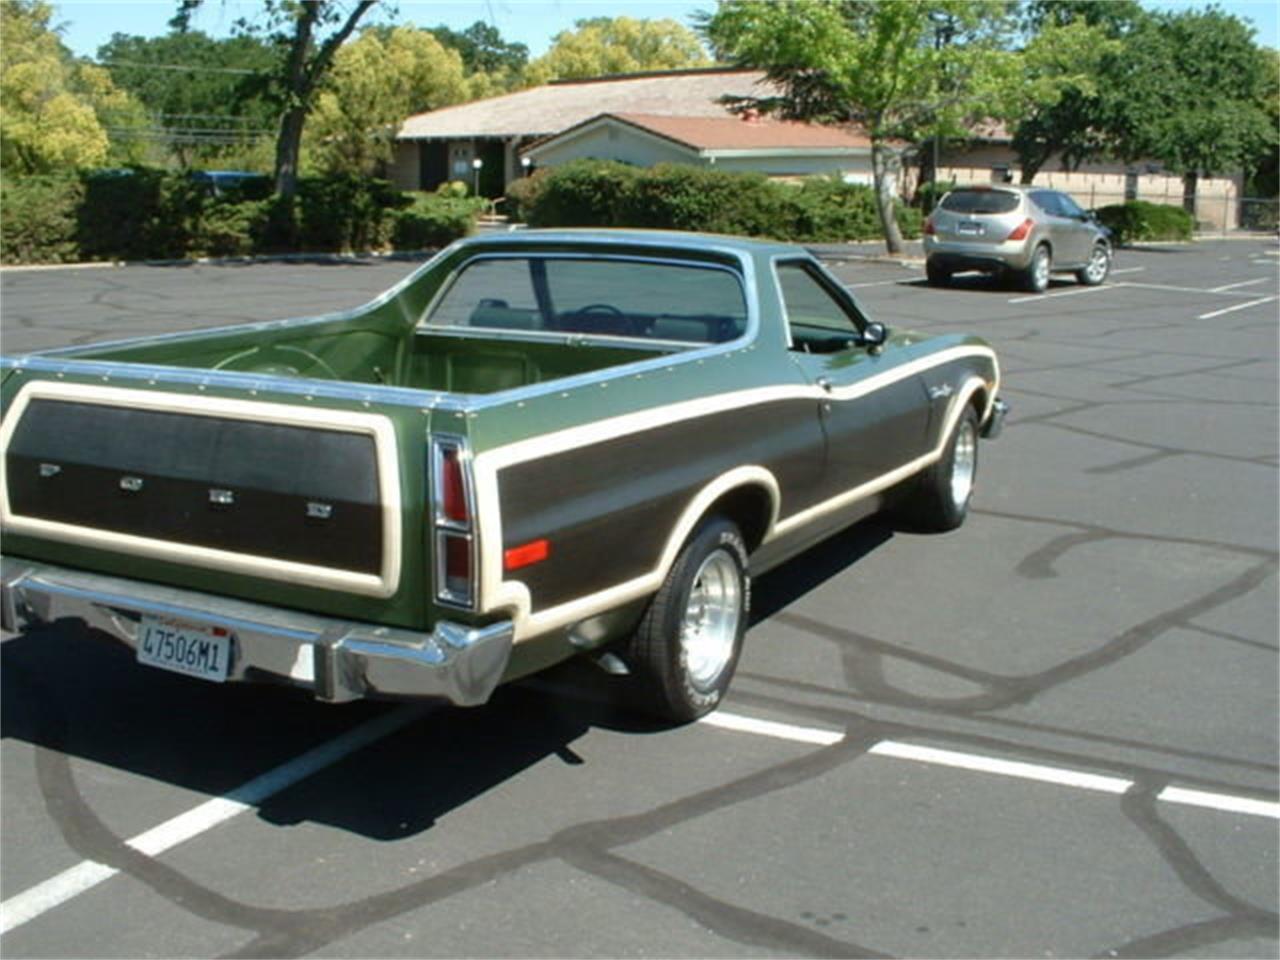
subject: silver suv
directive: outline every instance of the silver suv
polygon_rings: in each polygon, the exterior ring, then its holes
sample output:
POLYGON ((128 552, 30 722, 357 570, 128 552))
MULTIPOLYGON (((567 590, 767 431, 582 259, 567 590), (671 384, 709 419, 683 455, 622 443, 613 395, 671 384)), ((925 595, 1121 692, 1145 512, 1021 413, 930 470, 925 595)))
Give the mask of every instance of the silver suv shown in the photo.
POLYGON ((1081 284, 1098 285, 1105 280, 1111 268, 1112 252, 1109 232, 1067 194, 1034 186, 978 185, 957 188, 947 193, 925 222, 923 239, 928 280, 931 285, 947 285, 953 273, 972 270, 1016 276, 1026 288, 1037 293, 1047 289, 1051 272, 1072 271, 1081 284))

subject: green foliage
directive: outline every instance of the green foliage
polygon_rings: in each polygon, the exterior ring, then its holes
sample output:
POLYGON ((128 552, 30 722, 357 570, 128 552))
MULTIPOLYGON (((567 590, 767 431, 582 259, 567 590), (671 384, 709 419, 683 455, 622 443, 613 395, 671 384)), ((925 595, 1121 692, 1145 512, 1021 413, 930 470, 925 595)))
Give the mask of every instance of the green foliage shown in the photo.
POLYGON ((534 85, 557 79, 580 79, 616 74, 710 66, 711 62, 696 34, 672 19, 646 20, 622 16, 614 18, 602 17, 578 20, 573 31, 562 31, 554 36, 548 53, 528 64, 526 80, 534 85))
POLYGON ((443 46, 431 32, 407 27, 369 29, 337 51, 332 70, 317 97, 307 128, 307 141, 322 173, 367 176, 380 171, 392 158, 395 133, 406 116, 467 100, 469 91, 460 54, 443 46))
MULTIPOLYGON (((846 184, 837 178, 815 177, 796 183, 775 182, 755 173, 728 173, 705 168, 667 163, 643 170, 613 161, 582 160, 540 171, 508 187, 509 214, 539 227, 585 226, 657 228, 757 236, 797 242, 823 242, 873 239, 882 237, 873 190, 865 185, 846 184)), ((897 214, 900 227, 907 236, 919 235, 920 213, 899 206, 897 214)))
POLYGON ((394 213, 391 240, 396 250, 418 250, 444 246, 456 239, 473 233, 476 217, 485 205, 484 200, 446 196, 437 193, 414 193, 411 205, 394 213))
POLYGON ((467 71, 471 73, 504 74, 518 75, 528 63, 528 47, 521 43, 509 43, 503 40, 497 28, 481 20, 477 21, 463 31, 455 31, 443 25, 433 27, 430 32, 445 46, 458 52, 467 71))
POLYGON ((1181 240, 1190 240, 1194 229, 1194 219, 1191 214, 1179 207, 1157 204, 1139 200, 1103 207, 1097 210, 1098 219, 1112 231, 1114 244, 1125 245, 1140 241, 1181 240))
POLYGON ((619 213, 622 196, 643 173, 639 169, 616 161, 577 160, 548 171, 537 177, 538 193, 527 209, 522 210, 530 226, 612 226, 621 224, 619 213))
POLYGON ((271 140, 276 122, 276 108, 269 89, 269 78, 278 67, 279 51, 256 37, 240 36, 216 40, 196 31, 148 38, 117 33, 98 49, 98 57, 116 85, 130 93, 149 115, 147 135, 161 134, 164 153, 183 167, 214 167, 243 166, 239 158, 259 140, 271 140), (174 70, 175 66, 195 68, 188 71, 174 70))
POLYGON ((108 135, 107 128, 132 129, 144 122, 139 104, 118 88, 101 68, 76 63, 51 26, 52 6, 39 0, 9 0, 0 4, 0 151, 5 175, 54 172, 134 159, 133 151, 120 148, 108 135))
POLYGON ((256 185, 215 196, 208 186, 184 174, 140 168, 66 176, 7 177, 0 184, 0 257, 6 263, 72 262, 80 260, 145 260, 237 256, 276 252, 374 250, 403 244, 415 249, 444 244, 471 231, 481 200, 403 194, 384 181, 361 178, 302 178, 296 197, 262 196, 256 185))
POLYGON ((77 177, 48 175, 18 178, 10 177, 0 178, 0 260, 7 264, 24 263, 56 263, 73 262, 79 259, 77 211, 84 201, 83 184, 77 177))

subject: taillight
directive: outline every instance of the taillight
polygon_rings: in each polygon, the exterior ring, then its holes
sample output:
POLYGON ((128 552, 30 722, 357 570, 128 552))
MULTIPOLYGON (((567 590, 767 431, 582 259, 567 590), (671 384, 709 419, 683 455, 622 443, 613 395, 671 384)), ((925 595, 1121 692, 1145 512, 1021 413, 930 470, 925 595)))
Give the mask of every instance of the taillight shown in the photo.
POLYGON ((924 235, 936 235, 936 228, 931 216, 925 218, 923 229, 924 235))
POLYGON ((1017 227, 1010 233, 1006 239, 1008 241, 1018 241, 1026 238, 1034 225, 1034 221, 1030 218, 1027 218, 1017 227))
POLYGON ((436 599, 445 604, 471 609, 475 607, 478 560, 476 556, 473 511, 474 496, 469 453, 465 441, 460 438, 441 437, 432 439, 431 465, 432 515, 436 599))

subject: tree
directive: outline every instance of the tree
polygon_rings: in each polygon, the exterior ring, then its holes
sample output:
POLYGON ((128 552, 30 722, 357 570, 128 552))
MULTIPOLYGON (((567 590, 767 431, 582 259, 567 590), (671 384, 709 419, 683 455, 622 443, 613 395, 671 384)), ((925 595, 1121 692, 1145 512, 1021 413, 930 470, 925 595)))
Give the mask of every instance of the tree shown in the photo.
POLYGON ((606 75, 708 66, 711 62, 696 34, 672 19, 639 20, 624 16, 615 18, 596 18, 575 20, 575 30, 556 33, 548 53, 529 64, 525 78, 535 84, 557 79, 581 79, 606 75))
POLYGON ((477 21, 463 31, 455 31, 442 24, 430 29, 440 43, 458 53, 467 73, 506 74, 519 74, 528 62, 528 47, 521 43, 509 43, 503 40, 497 28, 482 21, 477 21))
POLYGON ((899 253, 903 243, 894 213, 893 184, 901 163, 897 142, 918 140, 926 135, 955 136, 967 133, 975 122, 1011 109, 1024 96, 1046 96, 1049 88, 1038 82, 1022 90, 1026 77, 1022 55, 1004 49, 1011 26, 1009 4, 956 2, 877 2, 805 0, 774 4, 765 0, 740 0, 723 3, 702 27, 717 52, 741 65, 762 68, 781 94, 738 101, 736 108, 755 107, 787 118, 862 129, 871 140, 873 175, 879 216, 889 252, 899 253), (940 22, 949 26, 948 42, 940 43, 935 31, 940 22))
POLYGON ((215 40, 198 31, 151 38, 116 34, 98 50, 98 58, 117 85, 129 91, 152 115, 152 135, 162 140, 183 166, 220 161, 230 154, 244 155, 263 134, 275 126, 276 108, 270 96, 270 81, 278 69, 279 56, 275 49, 256 37, 238 36, 215 40))
POLYGON ((41 173, 100 165, 113 159, 123 163, 135 158, 129 144, 114 147, 107 128, 126 131, 144 121, 138 105, 99 68, 76 63, 51 26, 52 6, 39 0, 12 0, 0 4, 0 102, 0 162, 7 173, 41 173))
POLYGON ((1274 143, 1275 131, 1262 104, 1269 83, 1274 83, 1266 57, 1252 40, 1252 30, 1245 23, 1212 7, 1202 11, 1147 14, 1127 41, 1113 75, 1118 88, 1103 96, 1101 123, 1109 138, 1109 147, 1124 161, 1153 157, 1188 178, 1241 170, 1250 164, 1266 143, 1274 143))
POLYGON ((467 100, 470 87, 464 75, 462 57, 455 51, 444 47, 431 32, 410 27, 368 30, 337 53, 332 71, 316 99, 307 138, 322 168, 334 173, 371 174, 391 158, 395 132, 406 116, 467 100))
MULTIPOLYGON (((359 0, 348 9, 340 0, 263 0, 270 41, 286 52, 276 79, 275 95, 278 99, 280 115, 275 162, 275 190, 281 196, 291 198, 296 192, 302 134, 313 99, 331 67, 338 49, 352 34, 360 21, 375 4, 377 0, 359 0)), ((179 9, 171 24, 180 32, 186 32, 192 15, 203 0, 180 0, 179 9)), ((242 21, 242 28, 251 32, 261 27, 242 21)))

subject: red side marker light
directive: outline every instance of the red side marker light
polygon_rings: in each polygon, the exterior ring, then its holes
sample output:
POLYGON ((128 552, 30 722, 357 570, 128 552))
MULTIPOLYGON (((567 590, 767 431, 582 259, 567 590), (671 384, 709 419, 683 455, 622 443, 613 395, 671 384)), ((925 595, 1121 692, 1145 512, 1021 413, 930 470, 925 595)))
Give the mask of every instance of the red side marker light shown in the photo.
POLYGON ((926 235, 936 235, 936 228, 931 216, 925 218, 923 230, 926 235))
POLYGON ((526 544, 508 549, 504 553, 504 569, 509 572, 544 561, 549 557, 549 541, 545 539, 539 539, 526 544))

